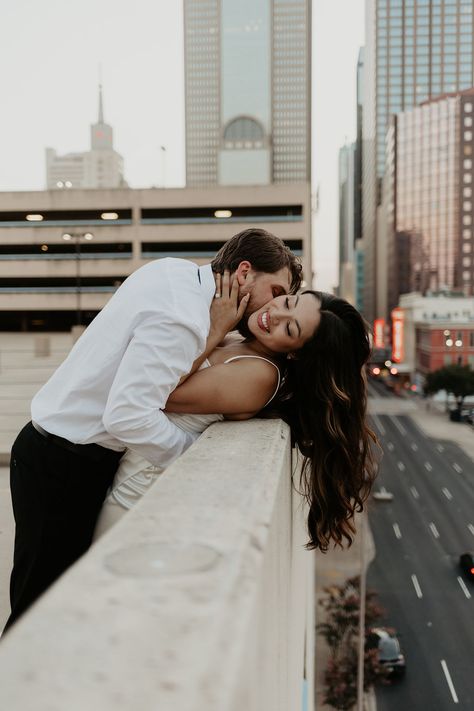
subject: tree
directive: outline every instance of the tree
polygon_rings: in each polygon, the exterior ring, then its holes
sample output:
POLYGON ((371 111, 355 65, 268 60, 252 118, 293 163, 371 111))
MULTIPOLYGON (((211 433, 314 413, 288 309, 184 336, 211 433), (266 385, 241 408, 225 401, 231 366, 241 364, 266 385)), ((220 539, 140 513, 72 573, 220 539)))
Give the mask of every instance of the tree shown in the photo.
MULTIPOLYGON (((348 711, 354 708, 357 701, 357 647, 353 644, 343 655, 337 658, 331 656, 325 674, 325 680, 326 686, 324 698, 324 703, 332 706, 339 711, 348 711)), ((385 668, 379 664, 377 650, 371 649, 364 652, 364 692, 377 683, 387 683, 387 673, 385 668)))
MULTIPOLYGON (((325 621, 316 627, 328 644, 331 654, 325 674, 325 695, 324 702, 341 711, 352 709, 357 700, 357 684, 358 648, 357 641, 359 626, 360 595, 359 590, 360 580, 358 576, 348 580, 342 585, 325 588, 326 596, 319 603, 325 612, 325 621)), ((388 677, 385 668, 379 664, 377 650, 366 648, 364 656, 364 690, 376 683, 384 683, 388 677)), ((366 614, 365 621, 366 627, 372 627, 384 614, 384 610, 378 603, 376 593, 372 590, 366 590, 366 614)))
POLYGON ((427 394, 433 394, 444 389, 447 393, 452 393, 456 400, 458 411, 462 408, 464 398, 474 394, 474 371, 467 365, 449 365, 432 372, 427 375, 424 389, 427 394))
MULTIPOLYGON (((356 576, 348 580, 340 586, 333 586, 323 589, 327 596, 318 602, 325 611, 325 622, 318 625, 317 629, 324 638, 330 648, 332 655, 336 656, 340 646, 345 640, 358 634, 360 600, 359 593, 360 577, 356 576)), ((376 592, 367 588, 366 595, 366 602, 365 623, 366 627, 374 626, 377 621, 384 616, 385 612, 378 602, 376 592)))

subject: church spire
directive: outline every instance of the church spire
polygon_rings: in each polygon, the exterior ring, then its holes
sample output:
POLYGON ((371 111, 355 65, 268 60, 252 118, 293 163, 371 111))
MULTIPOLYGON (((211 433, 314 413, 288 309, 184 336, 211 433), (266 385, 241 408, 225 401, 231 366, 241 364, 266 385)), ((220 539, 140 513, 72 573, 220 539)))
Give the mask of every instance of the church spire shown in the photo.
POLYGON ((98 121, 99 125, 104 123, 103 102, 102 89, 102 84, 99 84, 99 108, 98 121))
POLYGON ((98 121, 91 126, 91 150, 113 150, 113 131, 111 126, 104 122, 104 117, 103 104, 102 83, 99 83, 99 96, 98 117, 98 121))

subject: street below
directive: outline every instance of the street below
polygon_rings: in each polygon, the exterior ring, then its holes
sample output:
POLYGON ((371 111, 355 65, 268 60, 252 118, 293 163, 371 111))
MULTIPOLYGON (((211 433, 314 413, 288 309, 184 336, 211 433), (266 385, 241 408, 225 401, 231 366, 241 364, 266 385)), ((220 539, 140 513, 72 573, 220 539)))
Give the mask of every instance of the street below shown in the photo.
MULTIPOLYGON (((372 413, 372 424, 383 446, 384 454, 376 489, 384 488, 393 494, 393 501, 371 501, 369 519, 375 543, 376 555, 368 570, 368 586, 376 591, 386 612, 385 626, 396 628, 406 661, 406 675, 399 681, 377 690, 377 711, 394 711, 403 708, 413 711, 443 711, 452 707, 469 710, 474 709, 474 691, 472 683, 472 665, 474 657, 474 638, 472 627, 474 607, 474 584, 462 577, 458 564, 460 554, 474 549, 474 463, 454 441, 429 438, 409 415, 383 414, 383 406, 379 406, 377 413, 372 413)), ((382 395, 378 386, 371 390, 379 399, 382 395)), ((468 428, 466 424, 457 424, 458 428, 468 428)), ((397 398, 388 397, 386 403, 397 398)))

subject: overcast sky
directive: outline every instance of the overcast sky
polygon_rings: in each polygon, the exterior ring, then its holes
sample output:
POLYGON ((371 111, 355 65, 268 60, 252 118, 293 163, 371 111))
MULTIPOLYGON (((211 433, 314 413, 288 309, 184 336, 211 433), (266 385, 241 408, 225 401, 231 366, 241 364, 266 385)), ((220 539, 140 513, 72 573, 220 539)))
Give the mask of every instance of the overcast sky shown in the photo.
MULTIPOLYGON (((115 147, 124 157, 126 178, 131 187, 168 186, 184 185, 184 105, 182 0, 13 0, 0 0, 1 13, 0 74, 1 115, 0 122, 0 190, 42 190, 45 186, 45 147, 53 147, 60 153, 89 150, 89 125, 97 118, 99 70, 104 88, 105 120, 113 126, 115 147), (166 146, 166 164, 162 159, 161 145, 166 146)), ((355 81, 358 50, 363 42, 363 0, 313 0, 313 191, 319 184, 320 206, 315 222, 313 251, 318 288, 330 290, 337 282, 337 162, 339 146, 355 137, 355 81)))

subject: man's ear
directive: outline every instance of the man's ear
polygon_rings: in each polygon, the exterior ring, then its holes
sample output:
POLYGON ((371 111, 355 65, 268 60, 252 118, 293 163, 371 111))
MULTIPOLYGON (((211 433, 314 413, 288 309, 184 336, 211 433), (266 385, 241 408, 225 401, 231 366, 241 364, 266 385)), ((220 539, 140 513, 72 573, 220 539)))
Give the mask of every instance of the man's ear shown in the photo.
POLYGON ((251 262, 247 261, 243 261, 239 263, 239 264, 235 272, 235 276, 237 279, 240 286, 245 285, 246 278, 252 268, 251 262))

